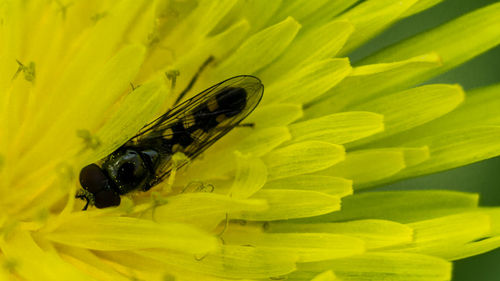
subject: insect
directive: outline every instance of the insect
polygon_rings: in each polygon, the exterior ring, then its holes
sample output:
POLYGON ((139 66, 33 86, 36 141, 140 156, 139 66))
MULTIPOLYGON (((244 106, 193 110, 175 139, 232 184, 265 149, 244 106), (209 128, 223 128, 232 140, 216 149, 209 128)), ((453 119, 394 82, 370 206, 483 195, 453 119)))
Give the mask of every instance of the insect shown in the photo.
MULTIPOLYGON (((83 188, 77 193, 76 197, 87 201, 84 210, 90 205, 94 205, 98 208, 103 208, 120 205, 120 196, 133 191, 147 191, 167 177, 174 167, 172 156, 177 152, 183 153, 188 159, 192 160, 235 127, 254 110, 261 100, 264 88, 261 82, 257 77, 246 75, 231 77, 205 90, 193 97, 175 106, 164 114, 144 127, 132 138, 108 156, 100 161, 101 165, 91 164, 84 167, 80 173, 80 183, 83 188)), ((183 165, 186 163, 177 163, 175 169, 183 165)))

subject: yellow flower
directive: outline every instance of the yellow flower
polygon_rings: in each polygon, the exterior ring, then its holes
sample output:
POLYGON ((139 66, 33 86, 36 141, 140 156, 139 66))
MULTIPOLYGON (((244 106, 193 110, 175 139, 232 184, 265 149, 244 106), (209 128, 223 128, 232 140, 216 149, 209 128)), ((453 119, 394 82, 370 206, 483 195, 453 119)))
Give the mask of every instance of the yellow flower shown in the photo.
POLYGON ((475 255, 500 247, 500 209, 478 207, 478 195, 448 191, 357 192, 361 189, 464 165, 500 154, 500 129, 498 125, 499 85, 476 90, 467 99, 460 85, 418 85, 500 44, 500 3, 493 4, 387 48, 352 66, 347 55, 394 23, 440 3, 436 0, 329 1, 188 0, 184 1, 86 1, 12 0, 0 2, 0 203, 2 279, 39 280, 209 280, 246 279, 341 280, 451 280, 451 261, 475 255), (254 128, 237 128, 149 192, 123 195, 120 207, 82 211, 85 202, 75 199, 80 168, 104 158, 136 134, 146 124, 168 109, 205 60, 214 57, 189 93, 190 97, 214 84, 237 74, 257 75, 265 86, 264 99, 247 121, 255 124, 254 128))

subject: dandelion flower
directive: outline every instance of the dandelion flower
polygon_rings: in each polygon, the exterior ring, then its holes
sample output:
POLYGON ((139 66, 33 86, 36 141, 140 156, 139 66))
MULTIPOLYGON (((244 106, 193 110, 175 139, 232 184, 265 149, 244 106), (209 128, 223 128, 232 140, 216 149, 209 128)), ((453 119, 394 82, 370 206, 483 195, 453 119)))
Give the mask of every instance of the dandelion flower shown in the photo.
POLYGON ((490 5, 384 49, 352 66, 348 55, 394 23, 440 3, 426 0, 378 1, 202 1, 119 1, 13 0, 0 3, 0 129, 0 182, 2 279, 37 280, 211 280, 246 279, 331 280, 451 280, 452 261, 486 252, 500 246, 500 209, 479 207, 477 194, 437 190, 368 192, 359 191, 398 180, 436 172, 500 155, 500 141, 498 84, 465 94, 460 85, 421 84, 500 44, 500 3, 490 5), (255 128, 237 128, 153 190, 123 196, 119 207, 81 211, 85 202, 74 199, 79 186, 77 176, 83 166, 99 161, 135 135, 145 125, 170 107, 206 59, 214 57, 189 92, 189 97, 220 81, 244 73, 260 77, 266 89, 260 106, 244 121, 253 123, 255 128))

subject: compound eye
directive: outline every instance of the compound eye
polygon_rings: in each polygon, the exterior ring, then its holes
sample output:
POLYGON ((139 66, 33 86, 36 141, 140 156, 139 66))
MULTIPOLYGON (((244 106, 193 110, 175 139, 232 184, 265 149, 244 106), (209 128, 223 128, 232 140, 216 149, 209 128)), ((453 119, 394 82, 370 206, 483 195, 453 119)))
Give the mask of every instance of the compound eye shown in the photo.
POLYGON ((95 194, 95 206, 98 208, 104 208, 113 206, 117 206, 119 205, 121 200, 119 195, 115 192, 112 190, 103 190, 95 194))
POLYGON ((81 186, 86 190, 94 194, 104 189, 109 185, 108 179, 100 167, 95 164, 91 164, 86 166, 81 170, 79 178, 81 186))

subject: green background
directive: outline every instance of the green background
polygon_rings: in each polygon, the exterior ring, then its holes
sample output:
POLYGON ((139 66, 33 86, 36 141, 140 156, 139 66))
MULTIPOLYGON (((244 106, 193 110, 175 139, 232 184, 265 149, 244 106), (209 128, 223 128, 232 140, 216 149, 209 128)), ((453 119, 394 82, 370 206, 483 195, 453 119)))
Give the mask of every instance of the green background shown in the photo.
MULTIPOLYGON (((481 205, 500 205, 500 158, 495 158, 444 172, 399 182, 383 188, 386 189, 449 189, 481 193, 481 205)), ((350 56, 353 62, 375 51, 416 34, 442 24, 471 11, 499 1, 483 0, 448 0, 420 14, 403 20, 358 50, 350 56)), ((497 47, 449 72, 430 81, 440 83, 459 83, 467 90, 492 84, 500 83, 500 47, 497 47)), ((500 281, 500 249, 470 258, 454 262, 454 281, 500 281)))

